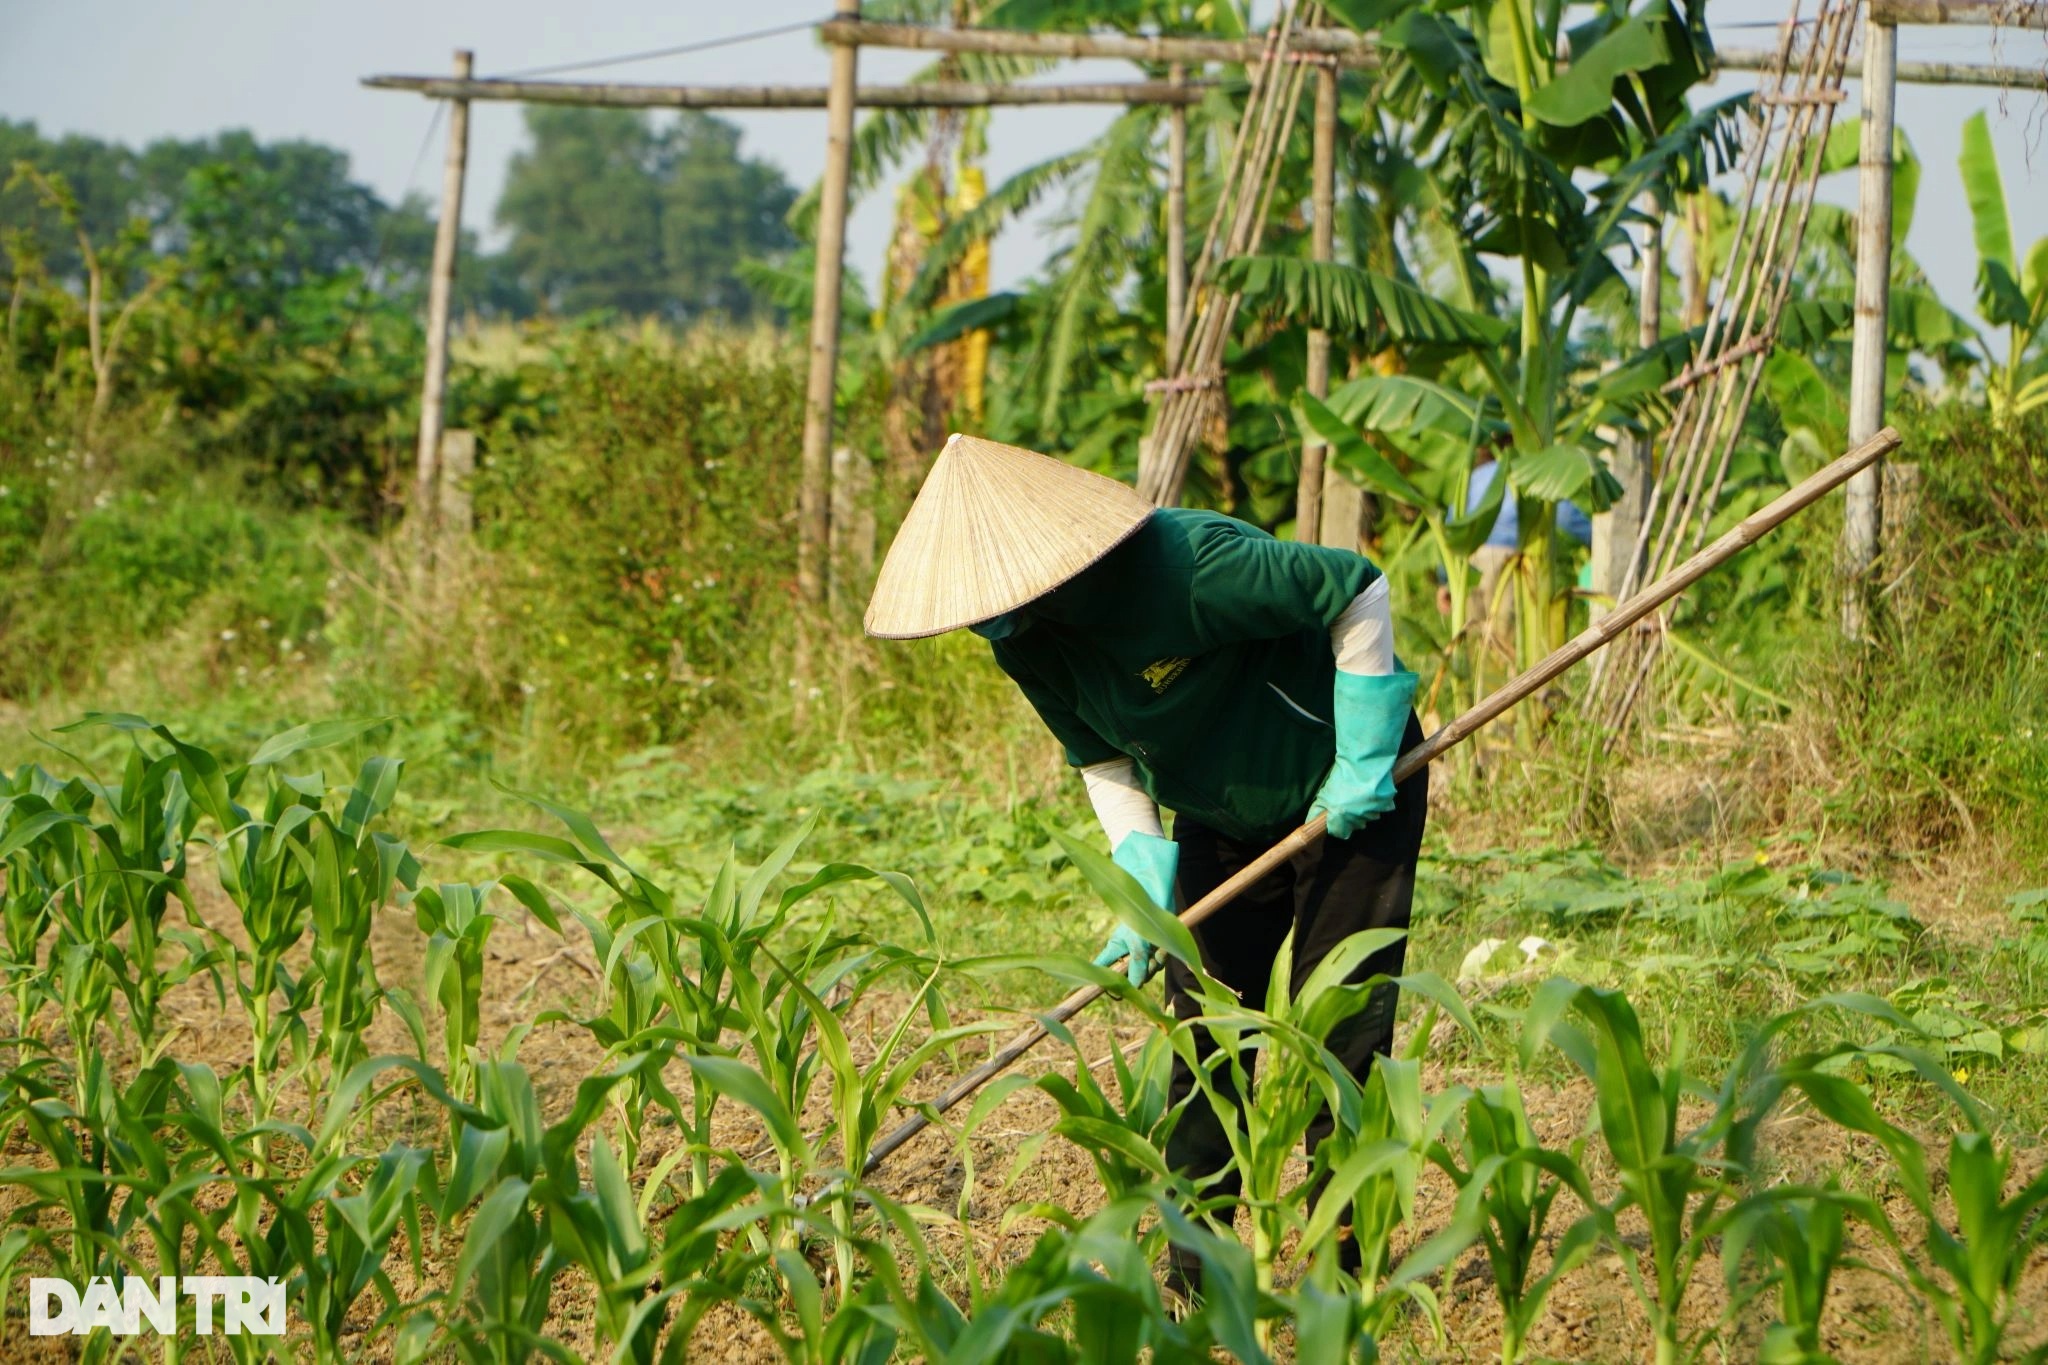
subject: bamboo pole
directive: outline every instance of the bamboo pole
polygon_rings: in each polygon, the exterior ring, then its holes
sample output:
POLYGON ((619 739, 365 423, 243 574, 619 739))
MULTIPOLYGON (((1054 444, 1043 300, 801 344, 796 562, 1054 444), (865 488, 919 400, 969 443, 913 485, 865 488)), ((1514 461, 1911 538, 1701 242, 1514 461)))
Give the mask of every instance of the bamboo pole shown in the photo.
MULTIPOLYGON (((855 105, 857 46, 842 43, 832 50, 825 166, 822 178, 816 247, 808 377, 802 438, 798 526, 798 586, 803 601, 813 607, 824 604, 829 518, 829 463, 833 424, 845 237, 855 105)), ((858 16, 860 0, 836 0, 837 12, 843 19, 858 16)), ((808 680, 799 677, 799 693, 808 680)))
MULTIPOLYGON (((1313 119, 1312 162, 1312 260, 1329 263, 1334 257, 1335 173, 1335 146, 1337 126, 1337 72, 1333 65, 1319 67, 1313 119)), ((1316 544, 1321 538, 1327 445, 1312 441, 1304 443, 1297 495, 1296 540, 1316 544)), ((1320 400, 1329 396, 1331 341, 1327 331, 1317 327, 1308 333, 1305 384, 1308 393, 1320 400)))
MULTIPOLYGON (((439 453, 445 422, 445 397, 451 300, 458 255, 468 138, 468 101, 457 98, 449 103, 449 127, 442 200, 430 269, 420 421, 416 454, 415 512, 421 525, 423 547, 432 547, 432 527, 437 515, 439 453)), ((467 80, 473 68, 473 52, 458 49, 453 56, 457 80, 467 80)))
MULTIPOLYGON (((1868 23, 1865 35, 1857 253, 1853 320, 1848 435, 1853 442, 1876 432, 1883 420, 1887 354, 1893 190, 1893 152, 1897 29, 1889 24, 1868 23)), ((1866 637, 1869 579, 1879 553, 1882 465, 1874 465, 1850 483, 1846 499, 1842 549, 1842 630, 1851 641, 1866 637)))
MULTIPOLYGON (((1592 554, 1594 590, 1616 599, 1640 576, 1637 546, 1645 520, 1650 516, 1653 487, 1653 435, 1626 434, 1614 447, 1614 473, 1623 490, 1607 512, 1595 516, 1592 554)), ((1661 299, 1663 268, 1663 213, 1654 196, 1646 196, 1643 206, 1649 220, 1642 249, 1638 307, 1638 347, 1647 351, 1661 340, 1661 299)), ((1594 618, 1604 613, 1605 607, 1596 601, 1589 606, 1594 618)))
MULTIPOLYGON (((404 75, 374 75, 360 81, 367 88, 417 93, 430 98, 490 102, 515 102, 614 107, 718 109, 819 109, 829 107, 829 86, 701 86, 475 79, 404 75)), ((1200 101, 1207 86, 1167 80, 1031 86, 943 81, 905 85, 868 86, 856 91, 856 105, 899 108, 1025 106, 1081 104, 1185 106, 1200 101)), ((1924 61, 1895 62, 1897 83, 2048 91, 2048 70, 2009 65, 1924 61)), ((1721 49, 1714 58, 1718 69, 1747 72, 1767 70, 1774 54, 1760 49, 1721 49)))
POLYGON ((1871 0, 1870 24, 1890 27, 1902 24, 1984 26, 2001 28, 2048 29, 2048 4, 2035 0, 2007 0, 2003 4, 1981 0, 1871 0))
MULTIPOLYGON (((1166 273, 1168 325, 1167 355, 1179 353, 1186 318, 1187 296, 1186 198, 1187 139, 1187 117, 1184 105, 1176 105, 1169 113, 1168 155, 1166 273)), ((1170 81, 1177 89, 1184 85, 1185 67, 1176 63, 1170 70, 1170 81)))
MULTIPOLYGON (((1266 45, 1263 38, 1231 39, 1103 33, 1060 33, 994 28, 959 28, 836 20, 820 25, 820 34, 828 44, 856 43, 870 47, 1054 58, 1115 58, 1160 65, 1213 62, 1243 64, 1258 60, 1266 45)), ((1288 41, 1295 50, 1333 56, 1344 66, 1371 67, 1378 65, 1377 47, 1369 37, 1341 29, 1296 32, 1288 41)))
MULTIPOLYGON (((448 78, 401 75, 365 77, 360 83, 369 88, 414 92, 434 98, 636 108, 737 109, 829 109, 829 86, 709 86, 448 78)), ((863 107, 920 108, 1062 105, 1184 105, 1200 101, 1207 86, 1165 81, 1140 81, 1039 85, 948 81, 860 87, 854 102, 863 107)))
MULTIPOLYGON (((1727 560, 1899 447, 1902 439, 1894 429, 1884 428, 1744 520, 1661 579, 1647 587, 1401 757, 1393 771, 1396 783, 1406 779, 1609 643, 1727 560)), ((1093 984, 1075 991, 1046 1011, 990 1058, 885 1136, 873 1149, 864 1168, 868 1173, 948 1110, 967 1098, 1050 1035, 1044 1021, 1065 1022, 1107 992, 1093 984)), ((1294 831, 1179 915, 1191 927, 1209 918, 1287 860, 1324 837, 1324 820, 1320 815, 1294 831)))
MULTIPOLYGON (((2048 90, 2048 69, 2010 65, 1935 61, 1896 61, 1895 66, 1897 84, 1978 86, 2005 89, 2048 90)), ((1714 65, 1719 69, 1748 72, 1769 70, 1775 53, 1762 49, 1720 49, 1715 52, 1714 65)))

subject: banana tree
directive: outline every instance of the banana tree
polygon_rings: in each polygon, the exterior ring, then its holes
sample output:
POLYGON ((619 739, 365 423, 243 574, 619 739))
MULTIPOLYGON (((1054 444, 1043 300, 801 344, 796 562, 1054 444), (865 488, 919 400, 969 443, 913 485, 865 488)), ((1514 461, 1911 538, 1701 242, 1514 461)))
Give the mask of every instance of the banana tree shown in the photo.
MULTIPOLYGON (((1378 100, 1408 127, 1420 177, 1415 198, 1450 249, 1454 304, 1382 269, 1262 257, 1233 263, 1226 280, 1250 301, 1418 361, 1444 391, 1480 405, 1499 424, 1495 450, 1519 503, 1518 652, 1524 663, 1554 647, 1565 634, 1567 597, 1556 575, 1555 506, 1566 499, 1600 511, 1620 492, 1601 456, 1616 430, 1636 429, 1658 403, 1658 384, 1684 363, 1684 342, 1661 346, 1603 374, 1574 328, 1599 295, 1628 287, 1619 270, 1639 200, 1701 185, 1737 151, 1736 120, 1744 95, 1693 112, 1685 98, 1710 61, 1702 10, 1611 0, 1566 34, 1562 0, 1494 0, 1442 9, 1394 0, 1354 0, 1333 8, 1344 22, 1376 32, 1387 59, 1378 100)), ((1362 376, 1347 394, 1369 443, 1435 465, 1434 488, 1395 485, 1350 442, 1337 447, 1337 464, 1422 515, 1453 561, 1459 545, 1491 526, 1462 516, 1464 487, 1487 425, 1467 419, 1461 450, 1449 404, 1396 402, 1390 376, 1362 376)), ((1318 428, 1316 410, 1303 405, 1305 427, 1318 428)), ((1461 600, 1462 576, 1453 572, 1454 603, 1461 600)))
POLYGON ((2017 253, 2000 171, 1985 115, 1981 110, 1965 123, 1960 165, 1978 253, 1977 302, 1979 313, 1991 326, 2007 328, 2007 355, 2002 365, 1993 359, 1988 343, 1983 346, 1987 363, 1986 391, 1994 421, 2002 426, 2030 411, 2048 405, 2048 350, 2035 349, 2048 325, 2048 235, 2035 240, 2022 262, 2017 253))

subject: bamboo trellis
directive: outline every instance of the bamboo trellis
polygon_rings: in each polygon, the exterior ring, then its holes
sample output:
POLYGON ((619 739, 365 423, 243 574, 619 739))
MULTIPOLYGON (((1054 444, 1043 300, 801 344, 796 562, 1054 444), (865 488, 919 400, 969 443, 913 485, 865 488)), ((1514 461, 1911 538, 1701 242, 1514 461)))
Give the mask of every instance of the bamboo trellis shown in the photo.
MULTIPOLYGON (((1814 19, 1802 19, 1803 0, 1795 0, 1770 69, 1750 106, 1754 129, 1744 167, 1744 188, 1731 251, 1694 361, 1666 387, 1679 401, 1658 443, 1650 505, 1622 566, 1617 599, 1629 597, 1641 582, 1660 576, 1703 541, 1791 293, 1794 261, 1803 243, 1836 110, 1843 101, 1842 77, 1857 18, 1856 0, 1823 0, 1814 19)), ((1646 617, 1630 645, 1601 657, 1590 683, 1589 698, 1612 743, 1622 733, 1655 668, 1669 623, 1668 607, 1646 617)), ((1658 280, 1645 278, 1645 290, 1660 288, 1658 280)))
POLYGON ((1268 30, 1263 51, 1250 66, 1248 89, 1216 211, 1192 267, 1188 296, 1195 315, 1177 330, 1165 368, 1169 377, 1150 386, 1161 394, 1160 409, 1140 456, 1137 491, 1157 506, 1178 504, 1188 462, 1205 424, 1222 401, 1223 357, 1234 326, 1241 296, 1215 288, 1214 274, 1226 259, 1256 252, 1261 241, 1308 69, 1319 53, 1302 51, 1301 36, 1323 22, 1321 6, 1289 6, 1268 30))

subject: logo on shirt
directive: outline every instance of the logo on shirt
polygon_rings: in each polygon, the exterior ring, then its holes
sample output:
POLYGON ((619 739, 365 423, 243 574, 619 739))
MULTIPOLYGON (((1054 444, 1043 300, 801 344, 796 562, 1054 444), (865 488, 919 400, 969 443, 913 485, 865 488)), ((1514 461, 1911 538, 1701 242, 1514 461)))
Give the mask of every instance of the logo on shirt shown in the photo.
POLYGON ((1155 661, 1140 671, 1140 675, 1156 694, 1161 694, 1182 675, 1191 661, 1184 657, 1168 657, 1155 661))

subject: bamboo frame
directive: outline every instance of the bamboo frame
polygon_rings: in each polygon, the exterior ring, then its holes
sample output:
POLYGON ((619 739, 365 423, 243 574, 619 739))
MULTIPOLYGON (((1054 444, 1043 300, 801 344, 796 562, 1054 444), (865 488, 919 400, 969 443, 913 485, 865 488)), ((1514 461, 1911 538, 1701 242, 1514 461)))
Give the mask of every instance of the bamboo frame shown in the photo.
MULTIPOLYGON (((677 109, 828 109, 831 90, 826 86, 712 86, 594 83, 382 75, 363 78, 361 84, 369 88, 414 92, 433 98, 610 107, 677 109)), ((1189 105, 1202 100, 1208 84, 1166 81, 1112 82, 1042 85, 936 81, 925 83, 860 87, 854 103, 864 107, 907 108, 958 108, 1053 105, 1189 105)))
MULTIPOLYGON (((736 86, 570 82, 389 74, 361 78, 365 88, 415 93, 430 98, 487 102, 518 102, 629 108, 812 110, 827 108, 829 92, 826 86, 736 86)), ((1067 104, 1188 106, 1199 102, 1213 83, 1168 80, 1030 85, 941 81, 864 87, 856 92, 856 105, 892 108, 1024 107, 1067 104)), ((1900 60, 1896 65, 1898 83, 2048 91, 2048 70, 2010 65, 1900 60)), ((1734 72, 1767 71, 1774 54, 1762 49, 1723 49, 1716 53, 1716 69, 1734 72)))
MULTIPOLYGON (((438 517, 440 446, 445 426, 445 399, 452 294, 457 263, 468 144, 469 107, 466 99, 451 100, 442 201, 431 258, 419 428, 416 453, 415 513, 420 525, 422 554, 431 554, 434 543, 432 528, 438 517)), ((454 54, 454 72, 459 81, 467 79, 473 68, 473 52, 459 49, 454 54)))
MULTIPOLYGON (((1168 353, 1177 352, 1186 322, 1187 296, 1186 212, 1187 118, 1185 106, 1175 106, 1169 113, 1166 262, 1168 353)), ((1185 82, 1185 67, 1176 63, 1170 70, 1170 80, 1177 87, 1185 82)))
MULTIPOLYGON (((1848 435, 1852 440, 1877 429, 1883 419, 1888 335, 1893 189, 1893 155, 1897 29, 1889 23, 1873 22, 1866 26, 1861 134, 1858 227, 1848 422, 1848 435)), ((1844 517, 1841 573, 1843 634, 1852 641, 1866 638, 1869 578, 1877 560, 1880 535, 1882 467, 1877 464, 1849 484, 1844 517)))
MULTIPOLYGON (((1903 444, 1898 432, 1886 427, 1744 520, 1661 579, 1647 587, 1401 757, 1393 770, 1396 783, 1406 779, 1615 639, 1717 567, 1903 444)), ((984 1062, 881 1139, 870 1153, 863 1172, 871 1172, 947 1110, 966 1099, 1049 1036, 1048 1021, 1064 1022, 1107 993, 1102 986, 1080 988, 1037 1016, 1037 1020, 984 1062)), ((1319 815, 1293 832, 1178 916, 1191 927, 1215 914, 1280 865, 1324 837, 1324 819, 1319 815)))
MULTIPOLYGON (((830 456, 835 407, 845 239, 857 89, 857 47, 841 46, 832 49, 826 144, 815 252, 814 285, 799 486, 797 582, 802 602, 813 608, 825 606, 829 532, 830 456)), ((801 709, 807 684, 807 651, 800 649, 796 692, 801 709)), ((857 17, 861 0, 836 0, 836 13, 843 18, 857 17)))
MULTIPOLYGON (((1336 68, 1324 67, 1318 70, 1312 141, 1312 260, 1329 263, 1334 257, 1335 179, 1335 149, 1338 117, 1336 68)), ((1316 544, 1321 538, 1327 446, 1318 441, 1305 441, 1297 491, 1296 540, 1316 544)), ((1331 362, 1331 340, 1327 332, 1318 328, 1309 331, 1307 342, 1305 389, 1318 400, 1328 398, 1331 362)))

